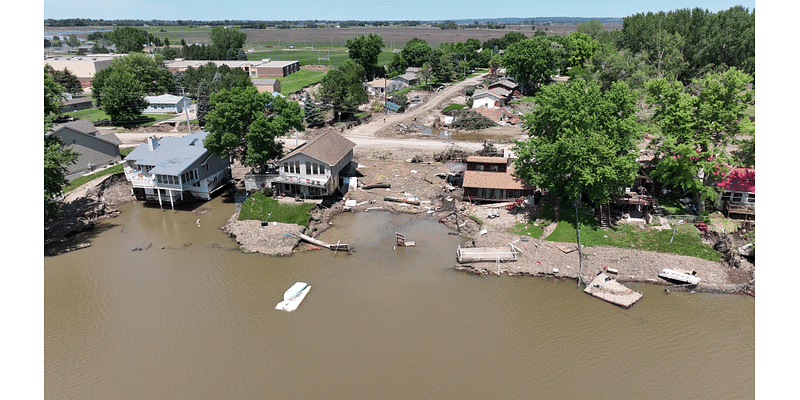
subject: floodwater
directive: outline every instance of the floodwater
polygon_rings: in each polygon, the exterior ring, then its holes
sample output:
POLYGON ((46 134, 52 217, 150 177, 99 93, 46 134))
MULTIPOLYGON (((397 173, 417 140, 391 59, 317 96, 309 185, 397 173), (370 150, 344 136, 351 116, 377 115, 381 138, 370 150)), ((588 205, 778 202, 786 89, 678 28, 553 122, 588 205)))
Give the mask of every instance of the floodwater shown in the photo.
POLYGON ((587 295, 573 282, 527 277, 478 277, 454 271, 455 250, 462 240, 436 221, 374 211, 340 215, 320 239, 355 246, 353 254, 320 250, 279 257, 243 253, 220 229, 236 206, 226 198, 217 198, 204 205, 212 210, 202 216, 134 203, 120 206, 121 216, 106 221, 84 238, 93 246, 44 260, 44 393, 46 399, 482 399, 578 398, 583 399, 747 399, 755 397, 755 299, 747 296, 698 293, 663 293, 659 286, 630 285, 645 296, 628 311, 587 295), (299 308, 292 312, 274 310, 284 291, 299 280, 313 287, 299 308), (416 242, 416 247, 395 248, 395 231, 416 242))

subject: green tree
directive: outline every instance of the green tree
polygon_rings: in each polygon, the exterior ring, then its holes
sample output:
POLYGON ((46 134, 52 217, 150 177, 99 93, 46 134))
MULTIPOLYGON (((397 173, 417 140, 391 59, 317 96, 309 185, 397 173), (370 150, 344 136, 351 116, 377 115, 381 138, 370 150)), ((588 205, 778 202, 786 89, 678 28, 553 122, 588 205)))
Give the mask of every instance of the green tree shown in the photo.
POLYGON ((50 74, 56 82, 64 88, 65 92, 72 94, 79 94, 83 93, 83 88, 77 76, 75 75, 65 67, 64 70, 56 70, 48 64, 44 67, 46 73, 50 74))
POLYGON ((60 209, 58 201, 56 200, 57 196, 61 195, 63 186, 69 182, 65 177, 67 170, 66 166, 74 163, 77 159, 80 153, 68 148, 63 147, 61 140, 55 136, 46 136, 44 140, 44 217, 46 221, 60 217, 60 209))
POLYGON ((334 105, 335 111, 340 112, 355 112, 361 104, 366 103, 369 99, 366 90, 362 84, 364 81, 365 76, 364 68, 349 59, 345 64, 326 73, 321 82, 321 87, 319 93, 320 97, 326 102, 334 105))
POLYGON ((102 102, 100 107, 114 123, 132 120, 138 118, 147 107, 148 103, 144 98, 146 92, 143 84, 137 78, 134 74, 124 69, 112 71, 105 79, 103 93, 102 102))
POLYGON ((159 55, 153 57, 140 53, 135 53, 124 57, 118 58, 112 61, 110 66, 97 72, 92 82, 92 96, 96 100, 98 107, 102 107, 105 100, 104 95, 106 90, 107 80, 109 76, 116 72, 126 72, 131 75, 136 82, 140 85, 142 95, 158 95, 166 93, 170 93, 174 91, 175 80, 173 75, 165 66, 163 57, 159 55))
POLYGON ((578 24, 576 28, 576 32, 582 33, 588 35, 593 39, 598 40, 603 32, 605 32, 605 29, 603 23, 595 19, 593 19, 588 21, 578 24))
POLYGON ((229 60, 233 60, 238 59, 238 50, 242 49, 247 35, 235 29, 216 26, 211 29, 209 33, 212 43, 212 52, 216 59, 229 60))
POLYGON ((534 93, 539 90, 540 86, 552 81, 552 76, 559 72, 559 67, 563 66, 567 52, 564 46, 547 36, 537 36, 533 38, 520 41, 509 46, 502 57, 502 63, 507 69, 507 75, 514 77, 524 93, 534 93))
POLYGON ((324 116, 319 106, 307 95, 304 101, 304 110, 305 120, 309 127, 315 127, 324 125, 325 121, 324 116))
POLYGON ((400 54, 406 62, 407 66, 412 67, 421 67, 426 62, 430 61, 433 50, 427 42, 421 39, 413 38, 407 42, 401 51, 400 54))
POLYGON ((207 81, 203 80, 200 84, 198 90, 196 115, 200 126, 204 127, 206 123, 206 118, 208 114, 212 109, 211 102, 211 92, 210 87, 207 81))
POLYGON ((55 81, 52 76, 45 71, 44 76, 44 129, 46 130, 50 128, 61 113, 62 104, 63 98, 64 88, 55 81))
POLYGON ((122 53, 128 53, 141 52, 143 48, 148 42, 148 36, 146 31, 136 28, 128 26, 123 26, 121 27, 116 27, 110 34, 110 40, 116 45, 117 52, 122 53))
POLYGON ((429 82, 431 81, 433 76, 432 71, 431 63, 429 62, 425 62, 420 69, 419 74, 420 79, 424 82, 426 86, 429 86, 429 91, 430 89, 429 82))
POLYGON ((275 97, 267 92, 261 93, 253 86, 245 88, 235 87, 229 90, 223 90, 211 95, 212 110, 207 115, 205 128, 209 133, 204 142, 205 148, 220 157, 238 159, 245 165, 251 166, 260 165, 282 156, 282 143, 275 139, 288 133, 292 128, 303 131, 303 113, 298 103, 289 101, 279 96, 275 97))
POLYGON ((578 32, 573 32, 566 36, 568 45, 568 58, 567 62, 570 67, 583 67, 586 61, 591 59, 594 55, 597 49, 598 45, 597 41, 590 36, 586 34, 578 32))
POLYGON ((348 50, 349 58, 363 67, 367 77, 382 76, 381 72, 382 68, 378 68, 378 57, 382 51, 384 44, 382 36, 371 33, 368 36, 361 35, 357 38, 348 39, 345 46, 348 50))
POLYGON ((686 190, 695 195, 700 211, 704 209, 705 201, 713 201, 716 197, 716 192, 709 184, 731 158, 726 149, 729 144, 734 143, 741 129, 740 120, 745 117, 748 104, 753 100, 753 92, 745 87, 753 77, 735 68, 730 68, 726 72, 710 74, 694 82, 694 89, 700 92, 697 96, 687 92, 681 82, 670 82, 663 78, 654 79, 646 84, 648 102, 654 109, 653 120, 661 135, 653 144, 656 149, 656 167, 650 176, 666 185, 670 185, 686 190))
POLYGON ((566 84, 544 86, 535 96, 536 109, 524 116, 524 126, 530 139, 515 142, 515 150, 519 157, 515 162, 517 175, 535 185, 552 191, 564 201, 575 201, 585 194, 592 205, 603 203, 619 192, 619 188, 632 184, 638 170, 636 144, 641 130, 635 116, 636 106, 636 94, 623 82, 617 82, 608 91, 602 92, 598 84, 577 80, 566 84))

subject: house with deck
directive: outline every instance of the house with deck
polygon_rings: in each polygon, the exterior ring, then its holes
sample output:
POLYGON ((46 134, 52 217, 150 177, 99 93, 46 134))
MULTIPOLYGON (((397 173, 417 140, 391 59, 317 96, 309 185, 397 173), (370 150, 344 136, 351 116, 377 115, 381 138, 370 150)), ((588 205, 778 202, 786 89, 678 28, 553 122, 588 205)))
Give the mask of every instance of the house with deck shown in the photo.
POLYGON ((74 179, 104 166, 113 165, 122 159, 119 147, 122 143, 118 137, 112 133, 101 134, 95 126, 88 120, 75 120, 54 127, 52 131, 44 136, 55 136, 59 138, 63 146, 80 153, 75 163, 66 166, 67 170, 65 176, 68 180, 74 179))
POLYGON ((515 175, 513 165, 509 157, 468 156, 462 184, 464 192, 463 196, 465 200, 476 202, 499 202, 512 201, 521 197, 534 195, 535 188, 515 175))
POLYGON ((717 208, 730 218, 732 215, 750 219, 755 219, 755 168, 732 167, 728 167, 723 178, 715 184, 720 190, 719 196, 717 204, 717 208))
POLYGON ((273 168, 260 168, 249 173, 245 176, 245 186, 247 190, 260 190, 270 185, 276 193, 286 196, 292 196, 300 198, 319 198, 334 194, 337 190, 346 191, 345 179, 353 175, 351 165, 355 143, 334 131, 329 131, 312 139, 289 152, 277 162, 273 168))
POLYGON ((205 131, 199 131, 182 137, 150 137, 131 152, 124 160, 124 172, 127 180, 132 183, 134 194, 141 200, 158 202, 161 207, 168 203, 173 208, 175 204, 197 200, 210 200, 213 194, 224 186, 230 179, 230 162, 213 154, 204 147, 203 141, 209 133, 205 131))

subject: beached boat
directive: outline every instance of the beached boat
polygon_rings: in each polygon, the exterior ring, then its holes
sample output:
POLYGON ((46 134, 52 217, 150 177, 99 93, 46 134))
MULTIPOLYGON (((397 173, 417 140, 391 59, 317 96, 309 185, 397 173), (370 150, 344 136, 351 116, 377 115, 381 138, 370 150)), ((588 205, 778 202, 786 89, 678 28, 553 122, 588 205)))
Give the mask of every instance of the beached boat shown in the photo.
POLYGON ((284 293, 284 300, 277 304, 276 309, 287 311, 292 311, 298 308, 300 304, 311 289, 311 286, 302 282, 298 282, 284 293))
POLYGON ((681 271, 672 269, 664 268, 660 274, 659 272, 659 277, 668 280, 681 282, 690 284, 695 285, 700 282, 701 278, 697 277, 694 272, 681 271))

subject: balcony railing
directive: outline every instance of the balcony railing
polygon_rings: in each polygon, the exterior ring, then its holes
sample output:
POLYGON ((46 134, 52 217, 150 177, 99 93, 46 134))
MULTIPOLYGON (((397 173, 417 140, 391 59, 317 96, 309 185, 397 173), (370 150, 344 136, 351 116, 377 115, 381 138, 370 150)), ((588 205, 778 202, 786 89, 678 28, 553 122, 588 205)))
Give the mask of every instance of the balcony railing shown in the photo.
POLYGON ((155 187, 155 175, 149 175, 142 172, 138 170, 131 168, 125 168, 124 172, 127 180, 131 182, 134 187, 146 188, 150 188, 155 187))

